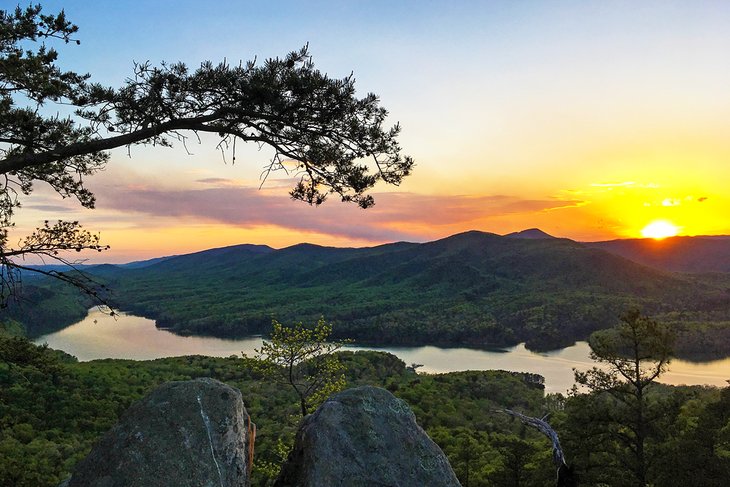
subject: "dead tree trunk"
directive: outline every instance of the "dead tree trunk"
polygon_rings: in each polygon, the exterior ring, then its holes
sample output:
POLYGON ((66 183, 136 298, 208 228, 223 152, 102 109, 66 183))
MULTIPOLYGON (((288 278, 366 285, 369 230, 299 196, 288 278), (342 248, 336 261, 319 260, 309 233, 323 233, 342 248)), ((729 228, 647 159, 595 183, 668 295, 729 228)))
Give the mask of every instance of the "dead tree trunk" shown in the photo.
POLYGON ((522 423, 535 428, 546 436, 552 443, 553 462, 557 470, 557 487, 578 487, 578 480, 573 468, 566 463, 564 454, 559 441, 558 435, 546 421, 546 416, 540 419, 523 415, 523 414, 507 409, 499 411, 510 415, 519 419, 522 423))

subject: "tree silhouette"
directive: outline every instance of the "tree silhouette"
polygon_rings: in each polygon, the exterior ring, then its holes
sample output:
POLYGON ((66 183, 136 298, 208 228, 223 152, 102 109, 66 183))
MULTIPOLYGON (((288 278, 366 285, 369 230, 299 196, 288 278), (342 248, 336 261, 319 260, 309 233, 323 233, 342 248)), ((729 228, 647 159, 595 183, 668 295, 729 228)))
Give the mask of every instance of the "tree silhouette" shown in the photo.
POLYGON ((647 443, 653 435, 653 426, 662 415, 661 405, 647 394, 651 387, 666 370, 671 358, 675 336, 669 327, 643 315, 637 310, 631 310, 624 315, 616 328, 593 333, 590 340, 592 359, 605 365, 606 369, 594 368, 588 371, 575 373, 576 382, 598 395, 597 400, 610 399, 606 407, 591 408, 592 413, 603 416, 595 423, 605 425, 609 434, 619 447, 617 451, 622 464, 627 466, 633 477, 629 485, 646 485, 651 458, 647 453, 647 443))
MULTIPOLYGON (((19 256, 35 253, 35 249, 22 246, 11 250, 8 246, 8 232, 21 195, 31 193, 34 183, 47 183, 62 196, 76 198, 83 207, 94 208, 94 195, 84 186, 84 178, 104 168, 109 159, 108 149, 139 144, 171 147, 174 141, 184 144, 201 133, 214 133, 220 138, 216 146, 235 160, 237 142, 252 142, 275 150, 264 174, 279 170, 292 171, 298 180, 290 193, 293 198, 318 206, 332 193, 365 209, 375 202, 367 192, 379 181, 397 185, 412 169, 413 159, 402 155, 397 139, 400 126, 384 126, 387 113, 374 93, 356 98, 354 76, 334 80, 315 68, 306 47, 280 58, 236 64, 203 62, 197 69, 190 69, 184 64, 135 64, 133 74, 122 87, 112 88, 89 82, 90 75, 61 70, 57 65, 58 51, 45 45, 47 41, 76 44, 77 27, 68 21, 63 11, 56 15, 44 15, 40 5, 0 12, 0 258, 3 298, 11 288, 19 256), (47 105, 58 105, 66 115, 48 115, 47 105)), ((50 242, 45 255, 59 258, 63 251, 81 249, 104 250, 97 242, 90 243, 78 224, 65 227, 64 243, 50 242)))

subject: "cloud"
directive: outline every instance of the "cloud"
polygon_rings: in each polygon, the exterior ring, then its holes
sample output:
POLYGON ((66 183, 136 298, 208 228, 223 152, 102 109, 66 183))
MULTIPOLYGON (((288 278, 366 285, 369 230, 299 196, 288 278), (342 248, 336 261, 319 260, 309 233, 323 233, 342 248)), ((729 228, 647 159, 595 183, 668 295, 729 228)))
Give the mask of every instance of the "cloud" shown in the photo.
POLYGON ((195 180, 195 182, 199 183, 215 185, 232 185, 236 184, 234 180, 226 178, 212 177, 208 178, 204 178, 195 180))
POLYGON ((367 210, 362 210, 351 204, 340 204, 335 196, 319 207, 310 207, 303 203, 294 201, 282 190, 259 190, 255 188, 238 186, 218 185, 218 177, 204 183, 217 184, 214 188, 184 189, 153 189, 150 185, 119 187, 108 187, 105 191, 97 193, 99 208, 147 215, 152 217, 175 218, 226 224, 246 228, 264 225, 274 225, 296 231, 320 233, 375 242, 402 240, 424 240, 441 233, 439 229, 457 225, 464 229, 479 228, 479 223, 494 217, 522 213, 532 213, 580 205, 582 201, 556 198, 540 199, 524 199, 507 195, 428 195, 404 192, 375 194, 376 206, 367 210))
POLYGON ((666 198, 661 202, 662 206, 667 207, 678 206, 682 203, 679 199, 673 198, 666 198))
POLYGON ((85 210, 74 197, 68 197, 64 198, 51 190, 48 186, 43 185, 39 185, 38 189, 31 195, 23 199, 20 214, 22 215, 24 210, 30 210, 42 212, 48 214, 48 218, 55 218, 55 215, 60 213, 67 217, 69 213, 78 213, 85 210))
POLYGON ((317 208, 310 208, 285 196, 271 196, 263 191, 248 187, 216 187, 218 188, 172 190, 130 189, 98 195, 100 208, 110 208, 124 213, 134 212, 156 217, 169 217, 227 224, 247 228, 263 225, 275 225, 303 232, 314 231, 369 240, 385 240, 410 236, 406 233, 384 229, 371 225, 358 225, 357 209, 350 206, 327 204, 317 208))
POLYGON ((562 200, 561 203, 564 203, 560 206, 556 206, 542 209, 542 211, 550 211, 566 209, 582 207, 590 204, 590 201, 580 200, 562 200))
POLYGON ((49 204, 27 204, 22 207, 26 209, 41 211, 51 213, 66 213, 77 212, 79 208, 76 208, 65 206, 49 204))
POLYGON ((627 182, 603 183, 594 183, 590 185, 593 187, 605 187, 609 188, 614 187, 621 187, 632 186, 636 184, 635 182, 631 181, 625 181, 627 182))

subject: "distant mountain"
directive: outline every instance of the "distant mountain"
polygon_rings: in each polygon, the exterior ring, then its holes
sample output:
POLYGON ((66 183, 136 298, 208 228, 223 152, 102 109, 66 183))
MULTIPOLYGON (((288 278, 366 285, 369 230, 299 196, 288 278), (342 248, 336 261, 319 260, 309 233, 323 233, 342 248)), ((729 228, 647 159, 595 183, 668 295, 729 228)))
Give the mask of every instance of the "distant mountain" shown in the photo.
MULTIPOLYGON (((30 264, 25 267, 42 272, 68 272, 73 270, 74 268, 80 270, 87 270, 90 266, 82 264, 74 265, 73 268, 69 265, 61 264, 30 264)), ((38 276, 40 274, 35 272, 26 270, 20 270, 21 274, 25 277, 33 278, 38 276)))
POLYGON ((119 267, 128 268, 140 268, 149 266, 169 259, 176 256, 163 256, 165 257, 160 257, 144 260, 130 262, 122 264, 118 264, 119 267))
POLYGON ((599 249, 562 238, 517 238, 473 231, 422 244, 402 242, 367 248, 338 248, 301 244, 278 250, 263 246, 240 245, 173 257, 139 269, 105 269, 102 276, 114 290, 114 297, 122 309, 155 319, 159 325, 183 334, 238 336, 268 332, 273 317, 283 322, 313 322, 321 316, 336 323, 335 333, 364 342, 386 344, 437 344, 480 346, 526 341, 530 347, 543 349, 562 346, 587 337, 594 330, 614 325, 618 315, 633 305, 654 313, 681 310, 690 314, 722 294, 714 284, 684 278, 637 264, 599 249))
POLYGON ((730 236, 698 236, 696 237, 673 237, 660 240, 648 239, 629 239, 584 243, 588 247, 602 249, 641 264, 668 271, 695 273, 708 273, 713 272, 730 273, 730 236))
POLYGON ((180 255, 167 258, 144 268, 152 268, 156 272, 167 272, 175 270, 196 269, 202 266, 206 267, 208 272, 221 268, 225 268, 240 262, 247 258, 270 253, 275 249, 264 245, 243 244, 226 247, 216 248, 197 252, 190 254, 180 255))
POLYGON ((509 238, 532 239, 551 239, 555 237, 537 228, 533 228, 515 232, 505 235, 505 237, 509 238))
MULTIPOLYGON (((559 348, 588 337, 591 332, 614 325, 619 315, 636 305, 657 318, 679 323, 702 322, 702 329, 730 344, 730 275, 716 274, 707 277, 672 273, 642 265, 589 244, 551 237, 529 238, 546 234, 535 229, 518 233, 528 238, 471 231, 428 243, 401 242, 365 248, 340 248, 301 244, 277 250, 261 245, 238 245, 167 258, 138 267, 105 265, 86 269, 112 289, 112 298, 122 310, 155 319, 158 325, 182 334, 236 337, 269 332, 272 318, 288 324, 303 321, 310 324, 322 316, 335 323, 335 334, 365 343, 396 345, 436 344, 480 347, 524 342, 533 349, 559 348)), ((71 299, 53 300, 69 308, 46 324, 26 326, 36 334, 68 324, 61 316, 73 316, 86 301, 73 305, 71 299)), ((709 350, 706 338, 694 341, 698 349, 709 350)), ((10 316, 22 322, 22 311, 10 316)), ((37 295, 53 297, 51 289, 37 295)), ((709 241, 723 243, 722 238, 709 241)))
MULTIPOLYGON (((35 265, 33 264, 27 265, 28 268, 48 272, 54 271, 59 272, 84 271, 83 272, 93 269, 97 270, 102 266, 112 266, 118 268, 140 268, 159 263, 172 257, 167 256, 165 257, 161 257, 119 264, 76 264, 72 265, 62 264, 45 264, 35 265)), ((31 272, 26 273, 31 277, 35 275, 31 272)))

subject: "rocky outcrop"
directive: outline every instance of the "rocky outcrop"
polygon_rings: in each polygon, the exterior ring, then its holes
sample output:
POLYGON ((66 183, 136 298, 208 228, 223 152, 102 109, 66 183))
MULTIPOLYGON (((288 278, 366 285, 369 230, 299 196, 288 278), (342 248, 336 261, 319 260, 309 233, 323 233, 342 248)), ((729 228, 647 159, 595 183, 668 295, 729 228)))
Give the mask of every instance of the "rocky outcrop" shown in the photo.
POLYGON ((89 455, 79 463, 67 485, 71 487, 244 487, 249 485, 255 430, 244 407, 240 391, 213 379, 199 379, 188 381, 166 383, 129 408, 122 418, 94 447, 89 455))
MULTIPOLYGON (((120 421, 94 447, 89 455, 78 464, 71 479, 62 485, 70 487, 247 487, 250 483, 255 428, 248 417, 239 391, 213 379, 166 383, 127 410, 120 421)), ((459 483, 444 454, 417 424, 409 406, 384 389, 367 386, 344 391, 330 398, 313 414, 304 419, 298 431, 294 449, 275 483, 279 487, 384 487, 457 487, 459 483)))
POLYGON ((444 454, 417 424, 414 415, 407 404, 384 389, 366 386, 344 391, 330 398, 302 422, 297 434, 294 449, 275 483, 276 487, 319 487, 323 486, 372 487, 378 486, 401 487, 448 487, 460 485, 444 454))

